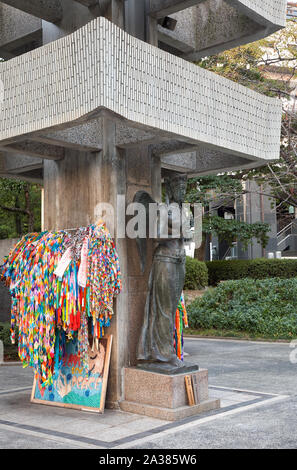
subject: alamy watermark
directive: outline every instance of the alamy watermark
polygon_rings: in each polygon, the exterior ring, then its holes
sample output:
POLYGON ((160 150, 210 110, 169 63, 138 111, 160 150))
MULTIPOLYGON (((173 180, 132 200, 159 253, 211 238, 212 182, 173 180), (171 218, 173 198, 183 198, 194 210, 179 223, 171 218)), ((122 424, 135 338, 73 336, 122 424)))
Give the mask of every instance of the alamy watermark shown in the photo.
POLYGON ((116 235, 117 239, 126 238, 134 239, 139 238, 143 239, 148 238, 160 240, 171 239, 181 239, 190 240, 195 243, 195 247, 200 248, 202 241, 202 216, 203 212, 201 203, 192 205, 186 203, 181 205, 174 203, 170 204, 160 203, 150 203, 146 205, 141 203, 135 202, 131 203, 126 206, 126 199, 124 195, 117 195, 116 206, 109 203, 100 203, 95 207, 94 216, 96 221, 101 220, 105 223, 112 237, 116 235))

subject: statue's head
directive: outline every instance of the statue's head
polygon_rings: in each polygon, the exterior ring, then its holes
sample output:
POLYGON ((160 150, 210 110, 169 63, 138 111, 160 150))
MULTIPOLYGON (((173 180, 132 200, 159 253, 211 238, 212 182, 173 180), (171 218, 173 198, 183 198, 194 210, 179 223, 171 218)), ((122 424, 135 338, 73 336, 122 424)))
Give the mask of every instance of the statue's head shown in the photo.
POLYGON ((167 192, 169 199, 179 204, 183 203, 185 198, 187 187, 187 176, 185 175, 179 175, 181 174, 166 178, 166 182, 167 192))

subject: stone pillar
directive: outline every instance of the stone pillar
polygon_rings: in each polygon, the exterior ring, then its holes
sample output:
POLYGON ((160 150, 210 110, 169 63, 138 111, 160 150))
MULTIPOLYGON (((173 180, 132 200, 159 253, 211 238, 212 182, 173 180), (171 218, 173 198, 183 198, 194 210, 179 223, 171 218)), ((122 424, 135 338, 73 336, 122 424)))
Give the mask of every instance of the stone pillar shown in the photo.
MULTIPOLYGON (((145 190, 160 201, 161 193, 161 171, 160 160, 156 157, 152 157, 150 149, 146 146, 137 146, 127 149, 118 149, 115 142, 116 130, 116 123, 107 118, 103 118, 103 147, 101 152, 87 152, 65 149, 65 159, 57 161, 45 161, 44 170, 44 229, 69 229, 87 225, 96 221, 96 206, 100 203, 109 203, 114 207, 115 220, 118 216, 123 217, 123 208, 117 207, 117 195, 125 196, 126 205, 133 201, 135 193, 141 189, 145 190)), ((113 343, 107 399, 107 406, 115 408, 123 397, 122 371, 124 367, 136 364, 136 353, 139 334, 142 323, 147 291, 147 287, 154 243, 148 240, 148 260, 146 272, 142 274, 135 240, 119 237, 116 223, 114 237, 119 256, 123 280, 123 292, 115 299, 115 316, 107 333, 113 334, 113 343)))
MULTIPOLYGON (((125 157, 123 151, 119 151, 115 145, 115 123, 107 119, 103 119, 103 151, 96 153, 76 151, 65 149, 65 159, 55 162, 45 160, 44 175, 44 219, 45 229, 69 229, 87 225, 96 221, 96 205, 101 202, 112 204, 117 218, 117 194, 126 195, 125 157)), ((122 364, 126 364, 127 350, 126 345, 127 335, 124 330, 128 327, 127 314, 126 240, 124 239, 117 240, 116 230, 114 234, 123 274, 123 291, 115 302, 115 317, 109 332, 114 335, 109 383, 108 401, 117 403, 121 394, 120 371, 122 364)))
MULTIPOLYGON (((147 253, 148 258, 146 270, 144 274, 140 270, 140 260, 137 248, 136 241, 132 239, 127 239, 127 264, 128 286, 129 330, 129 358, 128 365, 136 365, 136 353, 140 331, 143 321, 144 309, 147 295, 148 281, 152 259, 152 254, 155 243, 151 240, 147 241, 148 248, 147 253)), ((145 146, 136 146, 126 151, 127 199, 127 204, 131 203, 137 191, 144 190, 152 195, 156 200, 161 192, 161 168, 158 161, 151 156, 151 151, 145 146)))
POLYGON ((145 27, 146 29, 145 20, 145 0, 125 0, 125 30, 131 35, 138 38, 138 39, 145 40, 145 27))

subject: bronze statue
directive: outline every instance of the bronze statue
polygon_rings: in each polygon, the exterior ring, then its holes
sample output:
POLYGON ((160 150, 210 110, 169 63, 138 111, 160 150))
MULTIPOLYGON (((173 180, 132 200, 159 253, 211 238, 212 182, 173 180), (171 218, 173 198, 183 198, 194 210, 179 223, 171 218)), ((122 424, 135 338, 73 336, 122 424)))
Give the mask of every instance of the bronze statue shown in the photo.
MULTIPOLYGON (((177 215, 169 211, 165 222, 168 226, 168 237, 162 238, 162 216, 159 218, 157 236, 158 245, 154 253, 152 266, 149 279, 148 293, 145 308, 144 319, 138 346, 138 367, 157 372, 171 374, 198 370, 198 365, 185 365, 176 355, 174 345, 174 335, 175 315, 182 292, 185 278, 185 258, 184 239, 181 230, 181 210, 186 190, 186 176, 179 175, 166 180, 167 207, 174 205, 180 209, 177 215), (178 233, 173 233, 177 223, 179 227, 178 233), (179 221, 174 219, 179 216, 179 221)), ((147 192, 140 191, 135 195, 134 202, 142 203, 146 208, 147 215, 149 204, 156 203, 147 192)), ((137 239, 141 260, 142 271, 144 271, 146 256, 146 239, 137 239)))

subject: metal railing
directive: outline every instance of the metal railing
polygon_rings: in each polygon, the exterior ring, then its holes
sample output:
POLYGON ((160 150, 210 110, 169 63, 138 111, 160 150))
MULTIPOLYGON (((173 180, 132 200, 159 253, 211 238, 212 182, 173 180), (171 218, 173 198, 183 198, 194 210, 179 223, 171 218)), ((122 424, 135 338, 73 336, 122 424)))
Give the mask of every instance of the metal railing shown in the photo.
POLYGON ((233 246, 229 247, 226 252, 222 258, 224 260, 232 259, 236 259, 238 258, 237 247, 237 243, 234 243, 233 246))
MULTIPOLYGON (((297 225, 296 221, 292 221, 280 231, 277 234, 277 246, 279 249, 281 245, 285 245, 286 245, 286 241, 289 241, 289 238, 292 236, 297 236, 297 225)), ((282 248, 284 249, 286 247, 285 246, 282 248)))

